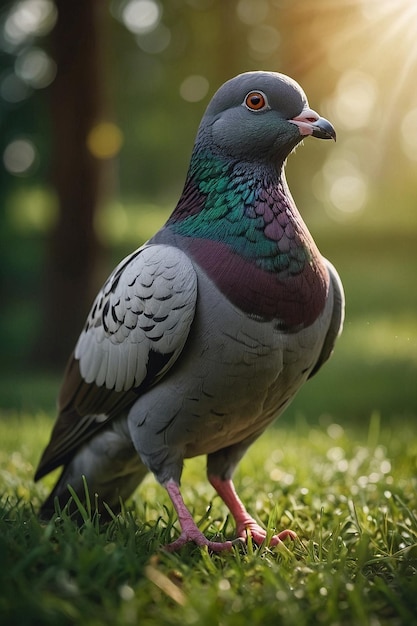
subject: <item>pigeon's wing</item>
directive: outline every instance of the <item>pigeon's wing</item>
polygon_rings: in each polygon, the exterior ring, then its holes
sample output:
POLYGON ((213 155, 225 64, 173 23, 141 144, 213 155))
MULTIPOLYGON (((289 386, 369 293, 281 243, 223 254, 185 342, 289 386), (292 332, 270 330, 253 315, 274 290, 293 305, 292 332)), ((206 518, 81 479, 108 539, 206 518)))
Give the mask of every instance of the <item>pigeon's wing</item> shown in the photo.
POLYGON ((325 258, 325 262, 329 273, 331 285, 333 292, 333 308, 332 315, 328 331, 325 338, 321 352, 317 361, 309 376, 310 379, 321 367, 330 357, 334 348, 336 340, 342 331, 344 319, 345 299, 343 287, 339 276, 333 265, 325 258))
POLYGON ((70 459, 74 453, 95 431, 132 404, 148 388, 157 383, 172 366, 184 347, 194 315, 197 292, 197 277, 191 261, 180 249, 166 245, 145 245, 124 260, 113 272, 97 296, 67 368, 59 399, 59 414, 48 445, 43 455, 36 473, 36 480, 70 459))

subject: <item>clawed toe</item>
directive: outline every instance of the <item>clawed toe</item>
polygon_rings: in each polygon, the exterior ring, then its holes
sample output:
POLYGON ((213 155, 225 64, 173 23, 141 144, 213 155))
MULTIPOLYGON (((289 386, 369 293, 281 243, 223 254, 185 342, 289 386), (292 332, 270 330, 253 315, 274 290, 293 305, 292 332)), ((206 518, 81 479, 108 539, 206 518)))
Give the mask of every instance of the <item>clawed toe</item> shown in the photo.
POLYGON ((282 542, 286 539, 289 538, 293 541, 297 539, 297 534, 293 531, 289 529, 285 529, 272 537, 269 543, 270 546, 275 546, 282 542))
MULTIPOLYGON (((250 523, 245 526, 243 530, 240 530, 239 537, 241 541, 247 542, 247 539, 250 535, 252 542, 259 546, 267 540, 267 532, 256 523, 250 523)), ((269 547, 273 547, 281 543, 288 538, 294 541, 297 537, 297 535, 293 530, 286 529, 271 537, 268 543, 269 547)))
POLYGON ((188 543, 192 542, 201 547, 206 546, 210 552, 215 552, 230 551, 235 543, 231 541, 217 542, 208 540, 202 533, 185 533, 183 532, 178 539, 164 546, 164 551, 173 552, 178 550, 188 543))

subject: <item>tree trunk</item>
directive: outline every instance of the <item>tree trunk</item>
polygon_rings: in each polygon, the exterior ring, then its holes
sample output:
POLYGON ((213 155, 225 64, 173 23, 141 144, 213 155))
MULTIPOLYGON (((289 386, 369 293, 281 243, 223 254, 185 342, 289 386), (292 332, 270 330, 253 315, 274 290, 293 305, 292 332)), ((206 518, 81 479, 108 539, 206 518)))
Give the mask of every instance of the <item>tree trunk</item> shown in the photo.
POLYGON ((101 164, 88 150, 86 139, 91 128, 98 119, 101 111, 99 30, 100 20, 99 12, 101 0, 56 0, 58 19, 52 35, 51 52, 57 64, 57 76, 50 89, 51 126, 52 140, 51 170, 52 182, 57 194, 59 205, 59 217, 56 227, 52 233, 47 251, 43 316, 43 325, 36 357, 43 365, 52 366, 63 365, 71 350, 84 322, 93 295, 92 286, 99 255, 99 246, 94 230, 94 216, 98 201, 101 164))

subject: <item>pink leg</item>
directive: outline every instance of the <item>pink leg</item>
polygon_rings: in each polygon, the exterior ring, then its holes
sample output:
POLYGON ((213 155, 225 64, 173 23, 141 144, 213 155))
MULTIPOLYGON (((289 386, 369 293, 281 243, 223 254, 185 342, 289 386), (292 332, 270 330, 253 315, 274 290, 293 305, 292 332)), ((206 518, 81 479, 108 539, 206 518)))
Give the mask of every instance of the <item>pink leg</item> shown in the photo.
POLYGON ((175 541, 165 546, 165 550, 174 551, 180 548, 188 542, 193 542, 200 546, 207 546, 209 550, 216 552, 227 550, 231 550, 233 544, 231 541, 223 542, 217 542, 209 541, 198 528, 184 502, 178 485, 175 481, 170 480, 164 485, 171 499, 177 513, 182 532, 179 538, 175 541))
MULTIPOLYGON (((259 546, 266 538, 267 532, 249 515, 237 494, 232 480, 223 480, 216 476, 209 476, 209 481, 230 510, 236 522, 237 532, 238 538, 242 539, 246 542, 248 534, 250 534, 254 542, 259 546)), ((297 536, 295 532, 291 530, 284 530, 271 538, 269 545, 274 546, 289 537, 294 540, 297 536)))

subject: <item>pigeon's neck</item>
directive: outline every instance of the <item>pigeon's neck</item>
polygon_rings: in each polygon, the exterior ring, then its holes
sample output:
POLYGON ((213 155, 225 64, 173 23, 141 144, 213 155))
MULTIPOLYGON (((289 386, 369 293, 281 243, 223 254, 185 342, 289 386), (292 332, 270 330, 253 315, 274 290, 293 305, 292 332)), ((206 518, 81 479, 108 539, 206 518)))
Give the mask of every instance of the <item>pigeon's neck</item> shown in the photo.
POLYGON ((277 170, 274 166, 236 162, 206 153, 196 152, 193 156, 183 194, 167 225, 168 229, 181 237, 181 244, 231 300, 244 310, 264 318, 278 318, 286 328, 311 324, 323 308, 328 286, 327 274, 320 254, 294 203, 285 180, 283 168, 277 170))
POLYGON ((229 246, 232 250, 264 270, 286 274, 295 274, 302 270, 310 256, 311 238, 289 192, 282 168, 279 172, 273 166, 237 162, 207 154, 197 152, 193 157, 184 190, 180 200, 168 223, 175 232, 184 236, 220 242, 229 246))

